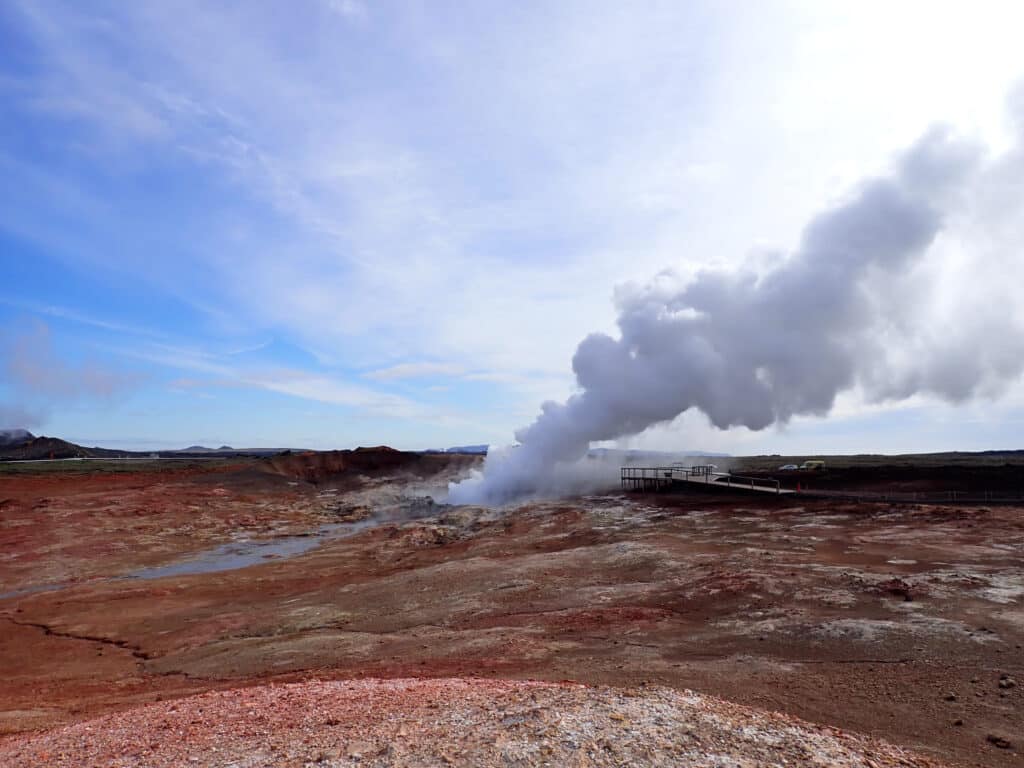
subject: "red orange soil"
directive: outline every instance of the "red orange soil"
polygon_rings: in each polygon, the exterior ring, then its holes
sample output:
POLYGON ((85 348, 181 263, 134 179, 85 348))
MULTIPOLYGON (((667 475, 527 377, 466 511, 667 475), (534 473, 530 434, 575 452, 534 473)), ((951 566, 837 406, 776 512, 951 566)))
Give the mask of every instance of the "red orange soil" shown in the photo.
POLYGON ((681 768, 710 766, 802 765, 823 768, 942 768, 936 763, 873 740, 753 710, 689 692, 662 688, 616 689, 563 684, 456 679, 430 681, 412 679, 306 683, 228 691, 148 707, 0 744, 0 758, 8 768, 25 768, 42 764, 61 766, 111 766, 159 768, 188 765, 217 766, 482 766, 671 766, 681 768))
POLYGON ((208 471, 138 473, 91 477, 0 477, 0 592, 78 578, 68 589, 0 598, 0 729, 11 733, 55 725, 162 698, 266 682, 320 678, 462 677, 532 678, 631 687, 644 683, 692 689, 886 740, 956 765, 1019 765, 1024 726, 1021 686, 1000 685, 1001 676, 1024 682, 1024 517, 1019 507, 946 508, 718 497, 594 497, 501 510, 433 507, 411 496, 439 489, 468 462, 437 457, 431 465, 372 470, 319 470, 315 485, 247 466, 208 471), (384 521, 296 556, 237 570, 143 581, 106 578, 176 559, 239 535, 273 538, 371 514, 384 521), (988 735, 1010 742, 1001 749, 988 735))

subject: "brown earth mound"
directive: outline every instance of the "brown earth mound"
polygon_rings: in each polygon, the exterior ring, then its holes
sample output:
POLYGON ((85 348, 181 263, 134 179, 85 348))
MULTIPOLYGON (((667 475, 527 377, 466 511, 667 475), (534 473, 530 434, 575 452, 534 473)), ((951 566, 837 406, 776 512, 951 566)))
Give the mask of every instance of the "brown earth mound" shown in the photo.
POLYGON ((692 692, 661 688, 621 689, 535 682, 469 679, 407 680, 312 682, 224 691, 153 705, 36 735, 17 737, 0 744, 0 763, 11 768, 34 766, 225 766, 444 766, 719 766, 937 767, 942 765, 879 741, 734 704, 692 692))
POLYGON ((266 459, 262 467, 268 472, 313 483, 346 476, 391 474, 403 472, 423 477, 438 473, 441 469, 469 466, 480 461, 481 456, 458 454, 421 454, 416 452, 400 451, 387 446, 378 446, 336 451, 289 453, 283 453, 266 459))
POLYGON ((89 449, 58 438, 41 436, 31 438, 17 444, 3 446, 0 450, 0 460, 24 461, 46 459, 88 458, 109 455, 117 455, 121 452, 93 448, 89 449))

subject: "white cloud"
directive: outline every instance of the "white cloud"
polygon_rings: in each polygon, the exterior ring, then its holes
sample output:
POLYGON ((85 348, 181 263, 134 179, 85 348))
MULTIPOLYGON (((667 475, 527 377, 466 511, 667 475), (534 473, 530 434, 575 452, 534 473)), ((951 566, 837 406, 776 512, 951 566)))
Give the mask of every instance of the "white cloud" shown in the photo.
POLYGON ((333 12, 350 19, 363 19, 368 15, 366 5, 358 0, 326 0, 327 7, 333 12))
POLYGON ((240 382, 276 392, 315 401, 357 408, 398 418, 417 418, 425 415, 417 404, 406 398, 355 385, 326 376, 311 375, 300 371, 275 371, 264 373, 251 373, 240 376, 240 382))
MULTIPOLYGON (((171 261, 133 257, 114 267, 139 273, 181 295, 203 287, 190 301, 208 306, 215 325, 278 333, 383 383, 435 375, 493 382, 509 389, 508 422, 571 389, 570 358, 586 332, 614 330, 613 285, 672 266, 685 275, 709 265, 736 263, 755 245, 791 246, 807 216, 939 116, 995 135, 1002 92, 1024 68, 1016 4, 985 4, 963 7, 892 3, 730 6, 654 3, 640 10, 617 3, 568 3, 530 8, 501 4, 459 8, 459 26, 442 11, 374 4, 372 15, 388 24, 320 24, 319 10, 355 21, 369 21, 368 6, 356 0, 326 0, 283 18, 250 6, 131 4, 114 8, 108 21, 79 5, 55 2, 21 3, 19 11, 48 55, 47 70, 22 84, 34 109, 90 125, 110 163, 122 154, 175 153, 233 193, 171 261), (125 60, 106 52, 115 37, 125 60)), ((331 375, 251 379, 256 386, 348 406, 422 414, 415 406, 331 375)), ((218 360, 192 353, 178 362, 213 375, 241 376, 218 360)), ((116 206, 89 215, 121 227, 116 206)), ((101 252, 80 256, 110 265, 114 256, 101 252)))
POLYGON ((414 362, 399 364, 363 374, 367 378, 382 381, 422 378, 439 376, 444 377, 454 377, 462 375, 465 371, 464 366, 448 363, 414 362))

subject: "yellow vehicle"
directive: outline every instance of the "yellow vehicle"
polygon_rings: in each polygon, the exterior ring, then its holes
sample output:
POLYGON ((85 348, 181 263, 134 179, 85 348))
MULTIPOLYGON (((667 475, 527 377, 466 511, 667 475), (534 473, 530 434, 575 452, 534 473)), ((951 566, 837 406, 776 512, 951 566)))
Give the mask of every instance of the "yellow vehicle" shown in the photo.
POLYGON ((822 460, 807 460, 802 463, 799 468, 801 470, 821 471, 825 469, 825 462, 822 460))

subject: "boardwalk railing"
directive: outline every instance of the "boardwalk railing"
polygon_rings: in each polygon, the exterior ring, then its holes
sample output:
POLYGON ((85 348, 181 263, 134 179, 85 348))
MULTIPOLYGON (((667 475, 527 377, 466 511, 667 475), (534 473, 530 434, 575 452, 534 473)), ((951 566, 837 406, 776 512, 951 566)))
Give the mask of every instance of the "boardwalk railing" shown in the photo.
POLYGON ((712 486, 757 490, 767 492, 782 493, 780 483, 775 479, 747 477, 713 471, 712 467, 706 465, 689 467, 675 465, 664 467, 622 467, 620 473, 621 486, 623 490, 638 490, 653 491, 666 490, 677 484, 688 483, 701 483, 712 486))

